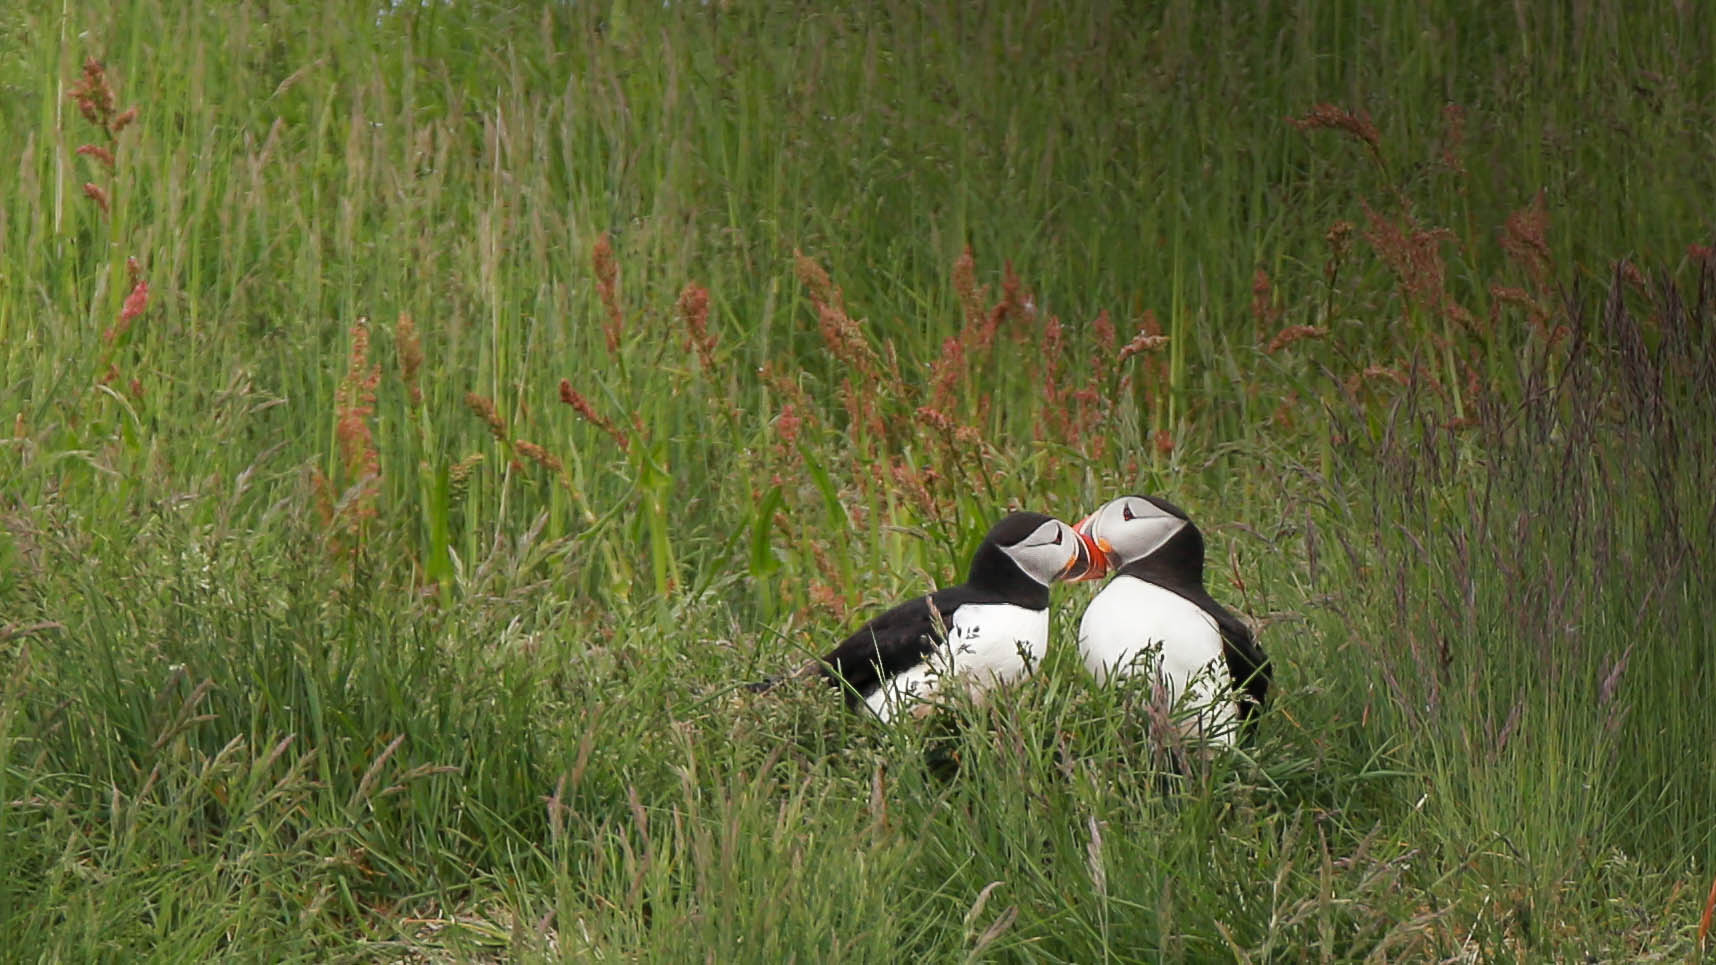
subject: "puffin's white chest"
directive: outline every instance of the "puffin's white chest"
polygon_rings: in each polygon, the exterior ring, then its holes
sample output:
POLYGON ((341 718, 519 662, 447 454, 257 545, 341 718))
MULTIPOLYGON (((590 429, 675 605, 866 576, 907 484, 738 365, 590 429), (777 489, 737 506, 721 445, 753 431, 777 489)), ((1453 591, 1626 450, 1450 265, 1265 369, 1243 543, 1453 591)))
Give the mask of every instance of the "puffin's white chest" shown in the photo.
POLYGON ((1201 729, 1211 731, 1210 723, 1226 724, 1232 716, 1231 679, 1224 660, 1222 638, 1217 623, 1208 613, 1176 593, 1135 577, 1119 575, 1092 600, 1082 617, 1079 634, 1080 654, 1087 668, 1100 682, 1117 673, 1122 677, 1152 672, 1165 690, 1165 697, 1171 706, 1186 696, 1187 704, 1215 714, 1201 729))
POLYGON ((974 694, 980 694, 997 685, 1024 677, 1044 656, 1048 635, 1049 617, 1047 609, 1037 610, 1006 604, 968 604, 955 610, 948 623, 948 638, 921 663, 891 678, 866 698, 866 703, 884 722, 908 704, 931 697, 953 677, 974 694))

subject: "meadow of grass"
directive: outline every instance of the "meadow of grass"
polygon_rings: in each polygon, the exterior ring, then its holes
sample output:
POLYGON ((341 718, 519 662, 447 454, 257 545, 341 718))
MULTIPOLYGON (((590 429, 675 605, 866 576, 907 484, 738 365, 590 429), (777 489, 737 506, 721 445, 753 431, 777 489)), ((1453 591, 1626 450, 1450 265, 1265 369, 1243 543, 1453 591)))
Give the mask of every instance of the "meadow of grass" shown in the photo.
POLYGON ((22 3, 0 24, 0 949, 16 960, 1281 961, 1687 960, 1702 957, 1716 857, 1716 623, 1707 618, 1716 492, 1716 15, 1703 4, 1369 4, 1338 0, 1134 4, 440 3, 22 3), (749 696, 731 685, 802 663, 880 606, 955 578, 977 537, 1009 506, 1076 516, 1125 491, 1158 492, 1189 508, 1209 536, 1211 591, 1256 621, 1279 687, 1255 747, 1167 781, 1130 694, 1091 687, 1069 650, 1085 587, 1058 589, 1052 655, 1035 680, 945 720, 887 731, 812 688, 749 696))

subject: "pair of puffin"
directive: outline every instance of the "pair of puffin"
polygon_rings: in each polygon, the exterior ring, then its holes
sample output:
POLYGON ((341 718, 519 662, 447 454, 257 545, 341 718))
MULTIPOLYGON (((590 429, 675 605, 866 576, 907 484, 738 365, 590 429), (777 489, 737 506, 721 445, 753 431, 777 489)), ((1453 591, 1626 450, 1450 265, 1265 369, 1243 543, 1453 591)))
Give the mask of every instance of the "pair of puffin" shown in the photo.
POLYGON ((1079 646, 1085 667, 1099 680, 1152 672, 1171 704, 1184 699, 1195 709, 1194 732, 1214 743, 1231 744, 1238 728, 1261 708, 1270 680, 1270 665, 1246 625, 1209 596, 1203 584, 1204 548, 1202 533, 1177 506, 1153 496, 1125 496, 1110 501, 1075 526, 1037 512, 1012 512, 989 531, 973 556, 966 582, 898 605, 869 621, 813 666, 827 680, 846 689, 854 705, 862 704, 886 722, 902 712, 923 715, 946 682, 956 680, 975 696, 1030 673, 1047 651, 1051 583, 1096 580, 1112 570, 1117 574, 1087 607, 1079 629, 1079 646))

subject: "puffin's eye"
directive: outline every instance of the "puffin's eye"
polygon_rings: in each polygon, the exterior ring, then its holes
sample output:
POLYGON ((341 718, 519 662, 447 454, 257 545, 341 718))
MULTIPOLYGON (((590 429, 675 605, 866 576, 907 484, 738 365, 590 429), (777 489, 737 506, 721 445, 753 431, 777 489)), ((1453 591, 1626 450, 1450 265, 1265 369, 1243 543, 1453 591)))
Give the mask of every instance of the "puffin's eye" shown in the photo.
POLYGON ((1123 504, 1123 521, 1131 521, 1136 518, 1132 511, 1129 503, 1127 504, 1123 504))
POLYGON ((1055 533, 1055 537, 1051 545, 1061 545, 1063 540, 1063 529, 1058 526, 1055 533))

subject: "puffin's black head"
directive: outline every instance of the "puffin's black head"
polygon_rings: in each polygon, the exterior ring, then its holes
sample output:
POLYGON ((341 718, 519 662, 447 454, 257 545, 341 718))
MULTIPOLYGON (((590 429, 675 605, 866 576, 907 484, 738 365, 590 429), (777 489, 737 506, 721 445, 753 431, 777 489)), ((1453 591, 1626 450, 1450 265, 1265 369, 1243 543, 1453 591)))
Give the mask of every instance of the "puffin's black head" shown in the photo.
POLYGON ((1147 560, 1153 568, 1203 584, 1204 545, 1201 533, 1181 509, 1164 499, 1152 496, 1128 495, 1111 500, 1077 524, 1077 531, 1092 542, 1095 551, 1107 567, 1116 569, 1147 560))
POLYGON ((1020 511, 1009 514, 990 529, 973 558, 968 578, 968 584, 996 590, 1018 587, 1023 594, 1034 598, 1040 594, 1045 598, 1048 585, 1058 580, 1076 581, 1100 576, 1103 571, 1096 563, 1091 544, 1070 525, 1058 519, 1040 513, 1020 511))

